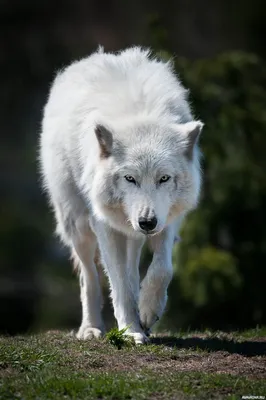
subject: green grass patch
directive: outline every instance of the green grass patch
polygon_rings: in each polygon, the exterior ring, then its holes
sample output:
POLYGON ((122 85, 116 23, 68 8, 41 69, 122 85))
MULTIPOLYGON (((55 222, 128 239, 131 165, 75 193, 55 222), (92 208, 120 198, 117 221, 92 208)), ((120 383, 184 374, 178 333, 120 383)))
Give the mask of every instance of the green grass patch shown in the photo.
POLYGON ((126 332, 129 327, 129 326, 126 327, 120 330, 116 327, 112 328, 105 336, 106 340, 111 344, 120 349, 123 347, 129 347, 134 345, 134 341, 132 337, 126 335, 126 332))
POLYGON ((263 354, 250 357, 235 353, 204 351, 195 347, 185 348, 170 341, 165 344, 151 344, 144 346, 129 346, 119 342, 121 331, 112 331, 108 340, 79 341, 63 332, 53 332, 31 336, 5 337, 0 338, 0 400, 67 399, 181 399, 239 399, 243 395, 263 396, 266 392, 266 377, 265 366, 266 358, 263 354), (116 341, 112 344, 112 337, 116 341))

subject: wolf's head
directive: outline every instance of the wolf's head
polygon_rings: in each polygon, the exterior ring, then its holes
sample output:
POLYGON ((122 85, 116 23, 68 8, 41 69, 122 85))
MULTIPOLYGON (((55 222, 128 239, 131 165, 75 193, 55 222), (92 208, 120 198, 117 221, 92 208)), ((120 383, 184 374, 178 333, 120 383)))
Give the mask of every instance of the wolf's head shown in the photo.
POLYGON ((94 209, 96 215, 118 229, 131 234, 138 233, 152 235, 161 232, 167 224, 180 215, 184 214, 196 206, 200 190, 200 177, 199 154, 197 147, 197 141, 203 125, 200 121, 194 121, 183 124, 172 124, 166 127, 153 124, 140 125, 127 130, 114 132, 101 125, 96 126, 95 131, 99 146, 99 163, 93 183, 92 193, 94 209))

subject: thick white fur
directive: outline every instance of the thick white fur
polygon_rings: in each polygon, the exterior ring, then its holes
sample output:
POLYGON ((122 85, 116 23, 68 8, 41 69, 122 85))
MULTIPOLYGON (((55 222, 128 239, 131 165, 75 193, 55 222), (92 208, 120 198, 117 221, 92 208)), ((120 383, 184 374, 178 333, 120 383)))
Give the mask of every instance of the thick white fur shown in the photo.
POLYGON ((44 184, 55 212, 58 233, 65 244, 73 250, 79 260, 82 309, 83 313, 82 322, 77 337, 83 339, 101 336, 105 329, 101 315, 101 291, 97 271, 93 260, 96 249, 99 245, 102 261, 109 278, 115 315, 120 329, 130 325, 127 333, 134 336, 136 343, 144 343, 147 339, 145 334, 162 315, 167 301, 167 289, 172 277, 171 255, 175 236, 185 215, 196 206, 200 190, 200 171, 197 138, 203 123, 193 120, 186 97, 186 91, 173 72, 171 65, 150 57, 149 51, 136 47, 114 54, 104 53, 102 49, 83 60, 74 63, 58 74, 53 84, 44 114, 41 137, 40 156, 44 184), (141 249, 147 238, 154 254, 146 276, 140 286, 138 269, 141 249), (150 235, 145 235, 138 223, 140 217, 153 217, 157 217, 157 225, 150 235), (109 153, 101 157, 103 146, 95 133, 98 125, 104 126, 103 139, 109 153), (137 184, 125 180, 126 175, 133 176, 137 184), (159 183, 163 175, 171 176, 167 182, 159 183))

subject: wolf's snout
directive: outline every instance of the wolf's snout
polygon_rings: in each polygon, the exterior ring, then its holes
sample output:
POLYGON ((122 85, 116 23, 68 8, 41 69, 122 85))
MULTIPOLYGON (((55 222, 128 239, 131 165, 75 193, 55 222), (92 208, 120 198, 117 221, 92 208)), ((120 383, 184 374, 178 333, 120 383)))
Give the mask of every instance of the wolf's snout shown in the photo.
POLYGON ((151 231, 156 227, 157 223, 157 219, 156 217, 148 218, 140 217, 138 222, 141 229, 147 231, 147 232, 151 231))

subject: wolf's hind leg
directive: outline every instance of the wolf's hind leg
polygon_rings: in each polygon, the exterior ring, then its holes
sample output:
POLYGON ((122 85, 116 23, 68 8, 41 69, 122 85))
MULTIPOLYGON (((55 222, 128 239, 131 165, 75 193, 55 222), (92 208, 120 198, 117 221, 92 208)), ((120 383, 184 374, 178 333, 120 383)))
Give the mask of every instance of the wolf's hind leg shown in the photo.
POLYGON ((97 246, 97 241, 96 237, 89 226, 88 220, 83 220, 79 219, 77 222, 77 229, 72 237, 74 258, 78 265, 80 276, 80 291, 82 307, 82 322, 77 335, 77 339, 90 339, 95 337, 97 338, 102 336, 104 332, 104 326, 101 314, 102 303, 103 303, 99 277, 97 269, 94 261, 94 257, 97 246))

